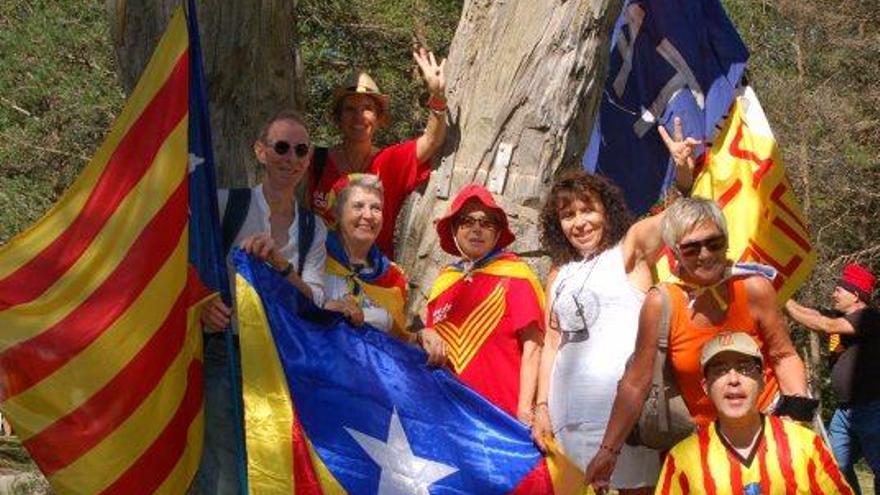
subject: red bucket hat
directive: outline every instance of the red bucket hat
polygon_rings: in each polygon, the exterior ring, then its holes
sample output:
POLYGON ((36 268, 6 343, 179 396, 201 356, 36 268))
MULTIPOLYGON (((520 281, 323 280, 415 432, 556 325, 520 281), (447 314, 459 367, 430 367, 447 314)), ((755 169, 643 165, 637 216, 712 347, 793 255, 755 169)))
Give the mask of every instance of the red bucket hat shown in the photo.
POLYGON ((452 228, 454 219, 462 208, 468 201, 473 200, 480 202, 486 208, 494 212, 500 223, 499 228, 499 236, 495 248, 504 248, 514 241, 515 237, 509 227, 507 216, 505 212, 495 201, 491 193, 482 186, 475 184, 469 184, 462 189, 454 199, 446 213, 440 218, 434 221, 441 247, 445 252, 457 256, 462 254, 456 245, 452 228))
POLYGON ((852 263, 846 265, 838 282, 839 286, 856 294, 864 301, 869 301, 872 292, 877 278, 865 267, 858 264, 852 263))

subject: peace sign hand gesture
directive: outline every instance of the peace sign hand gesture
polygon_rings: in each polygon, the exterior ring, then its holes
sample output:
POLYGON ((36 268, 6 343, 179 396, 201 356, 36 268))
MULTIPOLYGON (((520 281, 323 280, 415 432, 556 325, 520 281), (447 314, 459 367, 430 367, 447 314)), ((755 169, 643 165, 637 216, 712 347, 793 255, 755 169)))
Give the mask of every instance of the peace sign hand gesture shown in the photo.
POLYGON ((697 146, 703 143, 702 141, 689 137, 685 138, 683 134, 683 129, 680 117, 674 117, 673 124, 674 129, 672 138, 664 126, 658 124, 658 131, 666 146, 670 153, 676 168, 676 184, 680 190, 689 191, 693 183, 693 173, 695 166, 695 161, 694 152, 697 146))
POLYGON ((444 71, 446 59, 442 59, 438 65, 434 53, 428 51, 422 46, 418 50, 413 52, 413 56, 421 71, 427 87, 431 96, 445 101, 445 92, 446 84, 444 71))

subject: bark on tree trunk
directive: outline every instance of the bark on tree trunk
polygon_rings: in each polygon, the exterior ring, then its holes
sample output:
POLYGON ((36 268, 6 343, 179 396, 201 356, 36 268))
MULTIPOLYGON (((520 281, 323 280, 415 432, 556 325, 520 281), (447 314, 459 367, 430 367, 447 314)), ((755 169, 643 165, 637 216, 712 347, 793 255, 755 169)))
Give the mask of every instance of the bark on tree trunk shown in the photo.
POLYGON ((432 220, 440 216, 461 186, 474 182, 488 185, 509 215, 517 239, 511 249, 527 258, 543 277, 548 263, 541 255, 537 217, 549 185, 560 167, 580 165, 602 90, 609 51, 609 37, 620 7, 620 0, 557 0, 509 1, 467 0, 450 51, 447 67, 450 131, 439 164, 422 196, 413 199, 398 242, 401 262, 411 279, 410 311, 420 311, 439 269, 452 258, 440 250, 432 220), (509 151, 507 173, 492 164, 509 151))
MULTIPOLYGON (((204 0, 197 3, 208 84, 215 156, 218 167, 218 179, 221 185, 243 185, 254 182, 256 171, 252 146, 260 125, 273 114, 284 108, 301 108, 302 99, 297 82, 301 67, 296 44, 295 23, 296 0, 262 0, 255 2, 204 0)), ((122 83, 127 93, 132 90, 138 79, 179 0, 107 0, 106 5, 122 83)))

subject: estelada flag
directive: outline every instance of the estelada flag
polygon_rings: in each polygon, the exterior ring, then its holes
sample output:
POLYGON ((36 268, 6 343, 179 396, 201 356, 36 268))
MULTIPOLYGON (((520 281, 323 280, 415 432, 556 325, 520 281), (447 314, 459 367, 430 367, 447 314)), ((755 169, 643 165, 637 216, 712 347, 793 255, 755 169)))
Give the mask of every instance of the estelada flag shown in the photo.
POLYGON ((531 477, 541 470, 549 470, 555 493, 586 493, 582 474, 558 451, 545 459, 531 441, 528 428, 469 388, 447 370, 427 367, 424 352, 369 326, 354 328, 339 314, 320 310, 267 265, 238 251, 233 255, 237 271, 236 294, 240 334, 248 464, 248 485, 254 493, 324 494, 328 493, 485 494, 524 493, 531 477))
MULTIPOLYGON (((191 188, 216 195, 213 183, 193 188, 190 180, 214 180, 205 158, 189 161, 191 147, 189 109, 193 57, 183 8, 178 9, 130 98, 97 153, 63 197, 41 220, 0 249, 0 405, 23 444, 57 493, 184 494, 198 466, 202 447, 202 342, 197 310, 208 293, 190 262, 190 228, 200 221, 199 231, 209 235, 216 224, 216 207, 202 215, 190 208, 203 208, 210 200, 191 203, 191 188)), ((211 271, 202 265, 197 272, 211 271)))
POLYGON ((583 162, 585 170, 605 175, 621 187, 630 210, 640 216, 648 212, 674 182, 674 172, 668 151, 656 130, 656 125, 661 124, 670 128, 675 117, 680 118, 686 135, 705 141, 714 139, 717 125, 730 108, 743 75, 749 55, 746 47, 726 13, 721 0, 626 0, 612 34, 608 71, 597 117, 583 162))
MULTIPOLYGON (((705 156, 702 168, 695 179, 691 195, 715 199, 724 212, 729 233, 728 257, 737 262, 757 262, 774 268, 777 274, 773 281, 780 302, 787 300, 807 279, 815 264, 816 257, 800 205, 794 196, 783 165, 776 141, 757 97, 750 87, 740 89, 727 118, 722 122, 720 131, 705 156)), ((674 259, 667 247, 657 266, 659 279, 667 279, 674 259)))

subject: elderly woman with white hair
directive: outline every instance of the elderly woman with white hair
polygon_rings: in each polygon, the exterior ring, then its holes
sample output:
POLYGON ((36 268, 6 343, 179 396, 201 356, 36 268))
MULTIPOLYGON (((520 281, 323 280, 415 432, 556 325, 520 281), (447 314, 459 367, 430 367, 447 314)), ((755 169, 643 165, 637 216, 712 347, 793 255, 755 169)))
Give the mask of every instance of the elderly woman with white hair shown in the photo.
MULTIPOLYGON (((663 240, 675 255, 674 272, 679 281, 665 284, 669 311, 668 360, 685 404, 698 427, 704 427, 716 419, 716 412, 701 386, 700 352, 705 343, 724 330, 734 328, 751 336, 759 343, 764 359, 765 388, 757 401, 762 412, 772 409, 779 396, 806 396, 805 368, 788 335, 772 283, 767 277, 740 270, 727 258, 728 234, 724 216, 715 201, 698 198, 684 198, 668 208, 661 224, 663 240)), ((638 334, 633 358, 620 383, 601 448, 587 467, 586 480, 600 487, 606 483, 616 463, 616 454, 637 422, 650 387, 658 345, 664 301, 660 290, 654 288, 647 294, 640 313, 638 334)))
POLYGON ((325 267, 324 282, 326 298, 325 308, 342 313, 355 325, 366 323, 409 341, 405 330, 404 309, 406 301, 406 279, 402 269, 381 253, 375 242, 383 225, 383 202, 384 188, 379 178, 374 175, 359 174, 350 177, 346 185, 340 190, 335 203, 335 214, 338 219, 337 229, 328 233, 326 244, 328 255, 325 267))
MULTIPOLYGON (((384 255, 375 243, 384 223, 384 190, 382 182, 377 176, 368 174, 355 174, 348 177, 346 185, 339 190, 334 208, 338 221, 336 230, 329 232, 326 240, 327 256, 324 278, 324 286, 326 301, 323 308, 342 313, 354 325, 368 324, 406 342, 412 342, 417 335, 406 331, 405 311, 407 292, 407 281, 403 270, 384 255)), ((442 341, 435 333, 428 335, 418 335, 418 341, 427 352, 430 363, 438 362, 442 357, 442 341)))

